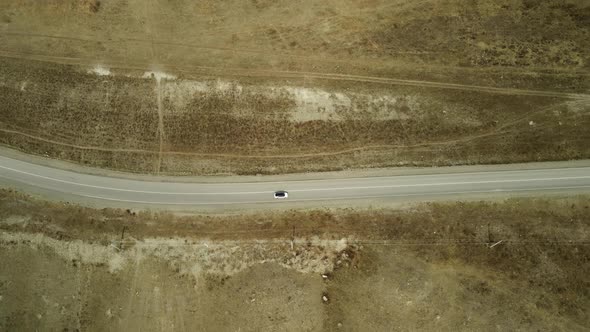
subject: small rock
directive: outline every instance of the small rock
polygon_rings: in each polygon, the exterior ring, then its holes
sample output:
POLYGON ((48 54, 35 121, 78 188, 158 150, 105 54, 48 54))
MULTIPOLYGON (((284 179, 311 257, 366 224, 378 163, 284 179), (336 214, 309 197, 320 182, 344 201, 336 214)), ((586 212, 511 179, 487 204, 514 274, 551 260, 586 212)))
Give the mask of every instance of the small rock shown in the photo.
POLYGON ((325 294, 324 296, 323 294, 322 299, 324 302, 328 302, 329 299, 328 298, 325 294))
MULTIPOLYGON (((328 279, 328 275, 324 274, 322 274, 322 278, 324 279, 328 279)), ((1 296, 0 298, 1 300, 1 296)))
POLYGON ((529 125, 531 126, 535 125, 535 122, 533 121, 529 121, 529 125))
POLYGON ((37 319, 39 319, 39 321, 42 317, 42 315, 40 314, 36 314, 37 319))
POLYGON ((342 323, 338 323, 337 326, 339 328, 340 328, 344 325, 342 323))

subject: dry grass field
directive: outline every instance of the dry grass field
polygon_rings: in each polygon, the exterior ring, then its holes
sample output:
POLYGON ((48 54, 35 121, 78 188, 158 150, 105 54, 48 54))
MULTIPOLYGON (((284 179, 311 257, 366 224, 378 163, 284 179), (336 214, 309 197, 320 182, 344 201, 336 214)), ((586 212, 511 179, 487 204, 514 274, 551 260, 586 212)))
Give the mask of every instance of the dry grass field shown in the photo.
POLYGON ((42 202, 14 192, 2 191, 0 195, 0 263, 7 268, 0 269, 0 330, 191 330, 200 329, 229 331, 280 330, 292 331, 425 330, 555 330, 584 331, 590 323, 589 245, 590 201, 587 196, 552 199, 512 199, 501 202, 437 203, 419 205, 403 210, 318 210, 252 214, 244 216, 176 216, 165 213, 135 213, 122 210, 97 210, 64 204, 42 202))
MULTIPOLYGON (((29 153, 101 168, 139 173, 180 175, 275 174, 403 166, 431 166, 590 159, 590 2, 583 0, 117 0, 0 0, 0 144, 29 153)), ((260 211, 242 215, 178 215, 162 212, 86 208, 68 203, 45 202, 8 189, 0 189, 0 331, 413 331, 586 331, 590 323, 590 196, 509 199, 490 202, 444 202, 365 209, 335 209, 260 211)))
POLYGON ((92 1, 57 0, 44 2, 4 1, 0 4, 0 143, 28 152, 100 167, 136 172, 176 174, 268 174, 406 165, 442 165, 513 162, 588 158, 590 154, 590 115, 589 28, 590 7, 583 1, 535 1, 515 0, 466 2, 457 0, 395 1, 154 1, 118 0, 92 1))

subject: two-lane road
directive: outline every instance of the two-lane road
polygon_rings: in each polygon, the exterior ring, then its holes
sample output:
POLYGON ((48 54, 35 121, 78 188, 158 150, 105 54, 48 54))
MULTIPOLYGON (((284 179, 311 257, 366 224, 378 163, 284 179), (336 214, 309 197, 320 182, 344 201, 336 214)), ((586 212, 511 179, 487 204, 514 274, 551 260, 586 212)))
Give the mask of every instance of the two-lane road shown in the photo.
POLYGON ((84 174, 39 165, 5 157, 0 157, 0 186, 13 187, 50 198, 88 204, 93 206, 136 207, 166 207, 187 209, 211 206, 230 207, 266 204, 284 204, 300 202, 321 202, 351 200, 387 199, 392 200, 413 198, 413 200, 429 199, 444 196, 490 193, 544 192, 551 191, 590 191, 590 167, 559 168, 438 174, 424 175, 370 177, 275 182, 205 183, 184 183, 145 181, 115 178, 84 174), (288 190, 289 199, 279 201, 272 197, 275 190, 288 190))

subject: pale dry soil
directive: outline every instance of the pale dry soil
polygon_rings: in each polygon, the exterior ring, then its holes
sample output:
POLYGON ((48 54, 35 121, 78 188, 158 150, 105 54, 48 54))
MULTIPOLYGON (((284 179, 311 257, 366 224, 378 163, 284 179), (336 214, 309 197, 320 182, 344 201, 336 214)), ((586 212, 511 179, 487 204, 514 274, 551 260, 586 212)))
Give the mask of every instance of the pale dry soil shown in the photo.
POLYGON ((420 165, 488 164, 590 158, 590 89, 590 4, 581 0, 510 0, 469 2, 454 0, 236 1, 190 1, 90 0, 56 0, 48 1, 0 1, 0 143, 29 153, 110 169, 141 173, 178 175, 269 174, 420 165))
POLYGON ((0 330, 15 331, 46 330, 91 331, 185 331, 204 330, 227 331, 398 331, 413 330, 442 331, 585 330, 589 324, 590 286, 587 276, 590 271, 590 199, 586 196, 551 199, 513 199, 502 202, 441 203, 418 205, 406 210, 313 210, 224 217, 196 216, 179 217, 170 214, 113 210, 96 210, 69 205, 40 202, 14 192, 2 191, 0 195, 0 322, 0 330))

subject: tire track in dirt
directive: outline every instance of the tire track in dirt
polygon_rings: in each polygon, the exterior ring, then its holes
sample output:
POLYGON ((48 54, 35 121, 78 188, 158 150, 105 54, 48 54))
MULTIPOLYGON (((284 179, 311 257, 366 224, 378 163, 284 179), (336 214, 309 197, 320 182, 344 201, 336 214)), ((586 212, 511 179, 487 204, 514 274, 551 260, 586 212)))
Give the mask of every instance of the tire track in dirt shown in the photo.
POLYGON ((0 132, 10 133, 23 136, 40 141, 52 144, 85 150, 92 150, 108 152, 134 153, 151 154, 157 154, 160 160, 162 155, 171 155, 201 157, 224 158, 262 159, 301 158, 306 158, 336 156, 350 153, 375 150, 394 149, 401 149, 424 148, 469 142, 474 140, 493 136, 508 133, 507 128, 524 120, 525 116, 507 123, 491 131, 485 133, 441 141, 410 144, 385 144, 369 145, 330 152, 307 153, 301 154, 265 155, 241 154, 215 153, 207 153, 176 151, 163 151, 161 144, 159 150, 129 149, 116 149, 92 146, 84 146, 61 142, 25 133, 15 130, 0 128, 0 132))
MULTIPOLYGON (((177 151, 164 151, 163 147, 165 138, 163 119, 163 109, 161 97, 161 79, 167 77, 162 73, 152 73, 156 81, 156 89, 157 99, 159 148, 157 151, 141 149, 117 149, 95 146, 88 146, 72 144, 44 138, 40 136, 29 134, 22 131, 3 128, 0 128, 1 132, 19 135, 47 143, 85 150, 91 150, 111 152, 158 154, 157 171, 160 171, 162 155, 181 155, 211 157, 260 159, 267 158, 304 158, 339 155, 361 151, 386 149, 391 148, 412 148, 433 146, 465 142, 471 140, 486 137, 500 133, 499 130, 521 121, 527 116, 545 110, 544 109, 527 113, 524 117, 512 121, 503 125, 492 132, 445 141, 417 143, 412 145, 392 144, 369 145, 329 152, 308 153, 304 154, 269 155, 234 154, 189 152, 177 151)), ((586 102, 590 96, 577 94, 570 94, 558 92, 536 91, 487 87, 467 86, 458 84, 402 80, 338 74, 308 73, 304 76, 333 77, 334 79, 367 80, 388 83, 392 81, 419 85, 427 87, 441 85, 451 86, 460 89, 465 87, 472 88, 480 88, 521 92, 530 92, 552 97, 565 96, 580 98, 586 102)), ((303 72, 295 72, 279 71, 278 73, 293 75, 301 74, 303 72)), ((198 69, 206 69, 219 70, 218 68, 202 67, 198 69)), ((79 58, 61 58, 71 60, 83 60, 79 58)), ((263 71, 267 73, 276 73, 276 71, 263 71)), ((145 69, 139 66, 132 69, 145 69)), ((123 66, 119 68, 132 68, 123 66)))
POLYGON ((161 89, 162 91, 161 82, 161 77, 157 76, 155 77, 156 81, 157 106, 158 116, 158 130, 159 146, 159 150, 157 162, 156 174, 159 174, 161 170, 162 155, 163 151, 164 139, 165 132, 164 134, 163 111, 162 104, 161 89))
MULTIPOLYGON (((296 78, 296 75, 302 75, 308 78, 349 81, 390 84, 393 85, 412 86, 424 88, 429 88, 448 89, 481 92, 501 94, 529 96, 535 96, 586 100, 590 101, 590 95, 584 94, 569 93, 552 91, 531 90, 510 88, 504 88, 484 86, 437 82, 375 77, 343 74, 329 74, 309 72, 297 72, 279 71, 278 74, 286 75, 284 77, 296 78)), ((257 71, 263 75, 273 75, 273 72, 265 71, 257 71)), ((257 76, 258 72, 254 72, 251 76, 257 76)))
MULTIPOLYGON (((342 74, 298 71, 263 70, 255 70, 226 67, 222 68, 203 66, 179 66, 172 64, 160 64, 165 67, 184 74, 210 75, 214 73, 219 76, 224 76, 282 78, 302 79, 309 78, 323 80, 329 80, 374 83, 391 85, 410 86, 422 88, 447 89, 509 95, 533 96, 553 98, 558 98, 590 101, 590 95, 586 94, 561 92, 545 90, 533 90, 484 86, 439 82, 400 79, 368 76, 342 74)), ((98 60, 73 57, 61 57, 46 55, 30 54, 0 50, 0 57, 24 59, 69 64, 86 65, 90 66, 96 64, 98 60)), ((118 69, 144 70, 153 64, 146 62, 132 65, 128 63, 112 61, 107 63, 103 62, 108 67, 118 69)))

